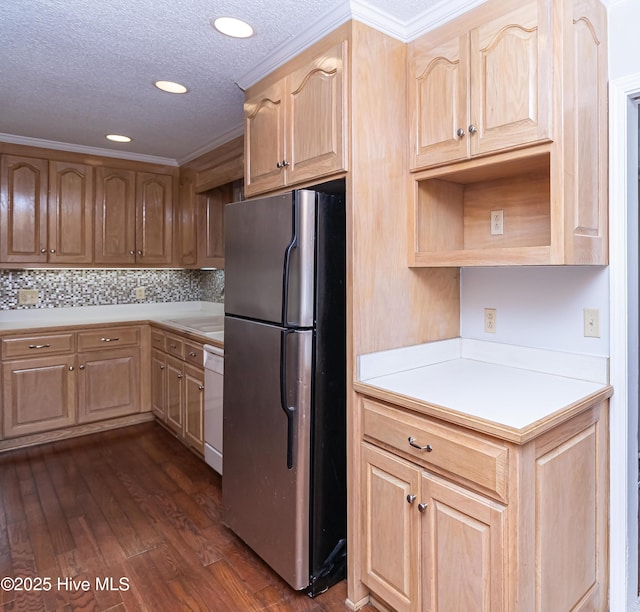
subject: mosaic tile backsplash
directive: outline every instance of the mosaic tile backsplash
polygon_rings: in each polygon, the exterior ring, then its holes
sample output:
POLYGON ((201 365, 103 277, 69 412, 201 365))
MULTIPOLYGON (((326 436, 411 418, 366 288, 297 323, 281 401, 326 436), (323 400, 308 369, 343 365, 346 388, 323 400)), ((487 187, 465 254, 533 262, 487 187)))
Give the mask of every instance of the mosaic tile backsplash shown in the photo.
POLYGON ((0 310, 6 310, 144 303, 190 301, 224 302, 224 271, 147 269, 107 270, 103 269, 67 270, 0 270, 0 310), (34 305, 18 305, 18 289, 39 289, 39 301, 34 305), (145 287, 145 299, 136 299, 134 290, 139 287, 145 287))

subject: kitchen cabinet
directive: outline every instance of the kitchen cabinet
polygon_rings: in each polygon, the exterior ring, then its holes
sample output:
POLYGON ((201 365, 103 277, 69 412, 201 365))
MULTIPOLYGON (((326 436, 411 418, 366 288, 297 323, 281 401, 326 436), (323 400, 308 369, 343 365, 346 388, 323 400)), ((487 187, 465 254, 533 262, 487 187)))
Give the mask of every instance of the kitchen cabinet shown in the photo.
POLYGON ((409 44, 409 80, 411 190, 409 264, 416 267, 549 264, 600 265, 607 264, 607 97, 606 10, 597 0, 530 0, 523 4, 515 0, 491 0, 409 44))
POLYGON ((137 326, 98 328, 91 331, 66 331, 28 335, 7 336, 2 339, 3 421, 3 433, 5 438, 24 436, 131 415, 141 411, 141 381, 144 377, 141 369, 142 329, 137 326))
POLYGON ((362 519, 361 580, 370 590, 372 603, 382 609, 443 611, 450 610, 522 611, 551 609, 560 611, 605 609, 608 595, 607 525, 608 521, 606 464, 608 419, 606 402, 596 401, 561 424, 548 429, 519 445, 419 414, 397 405, 360 395, 362 411, 361 476, 361 513, 362 519))
POLYGON ((1 159, 0 178, 0 261, 8 263, 59 264, 85 264, 92 262, 92 236, 93 219, 91 201, 93 194, 93 168, 84 164, 10 155, 3 155, 1 159))
POLYGON ((168 265, 172 263, 173 227, 173 177, 167 174, 102 167, 97 167, 96 173, 95 216, 95 254, 94 259, 96 264, 133 265, 168 265))
POLYGON ((273 77, 250 88, 245 101, 245 191, 248 196, 302 183, 347 170, 348 96, 347 42, 343 41, 320 52, 315 48, 313 56, 297 62, 295 69, 289 64, 273 77))
POLYGON ((187 339, 173 333, 166 333, 157 329, 152 329, 152 346, 157 347, 152 352, 151 374, 152 392, 152 409, 155 415, 184 443, 202 455, 204 451, 204 388, 203 349, 201 344, 187 339))
POLYGON ((411 168, 416 169, 546 140, 551 137, 550 105, 551 55, 545 47, 551 35, 550 13, 545 10, 545 2, 529 1, 515 6, 502 3, 500 14, 488 7, 483 7, 483 22, 460 33, 467 16, 460 17, 458 29, 448 24, 438 32, 430 32, 410 45, 409 99, 411 110, 411 168))

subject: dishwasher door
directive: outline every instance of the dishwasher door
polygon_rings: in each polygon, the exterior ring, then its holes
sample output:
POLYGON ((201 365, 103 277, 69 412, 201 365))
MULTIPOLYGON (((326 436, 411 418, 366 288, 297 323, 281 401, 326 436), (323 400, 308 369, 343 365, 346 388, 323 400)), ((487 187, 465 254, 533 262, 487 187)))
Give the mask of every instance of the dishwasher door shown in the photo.
POLYGON ((224 354, 223 349, 210 345, 204 345, 205 391, 204 426, 204 454, 205 462, 220 474, 222 474, 223 406, 224 354))

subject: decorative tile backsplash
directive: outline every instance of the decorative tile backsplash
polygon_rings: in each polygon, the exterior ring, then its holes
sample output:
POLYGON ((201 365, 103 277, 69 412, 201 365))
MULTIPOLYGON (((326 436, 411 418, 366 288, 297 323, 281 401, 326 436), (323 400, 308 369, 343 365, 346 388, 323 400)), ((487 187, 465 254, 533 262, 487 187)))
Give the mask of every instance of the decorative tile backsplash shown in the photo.
POLYGON ((0 310, 124 304, 163 302, 199 301, 224 302, 224 270, 112 269, 85 269, 35 270, 0 270, 0 310), (36 305, 18 305, 18 289, 38 289, 39 299, 36 305), (144 286, 145 299, 136 299, 135 289, 144 286))

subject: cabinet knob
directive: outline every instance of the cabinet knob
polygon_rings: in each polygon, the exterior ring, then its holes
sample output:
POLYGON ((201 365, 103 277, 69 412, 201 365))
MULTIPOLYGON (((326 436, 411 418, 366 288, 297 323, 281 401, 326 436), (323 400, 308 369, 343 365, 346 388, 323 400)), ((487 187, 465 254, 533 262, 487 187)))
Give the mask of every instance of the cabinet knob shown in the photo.
POLYGON ((474 124, 470 124, 468 128, 468 130, 470 134, 474 134, 478 131, 476 126, 474 124))
POLYGON ((409 504, 413 504, 416 499, 416 495, 408 494, 410 495, 407 495, 406 499, 409 504))
POLYGON ((462 128, 458 128, 457 132, 456 130, 456 135, 460 138, 464 137, 465 133, 465 130, 462 128))
POLYGON ((290 165, 290 163, 288 161, 284 160, 282 162, 282 167, 289 167, 290 165))
POLYGON ((165 368, 165 366, 164 365, 160 365, 160 370, 164 370, 165 368))
POLYGON ((178 379, 182 379, 183 377, 183 375, 182 374, 178 374, 177 377, 178 379))
POLYGON ((137 253, 138 255, 142 255, 143 253, 143 251, 142 250, 138 250, 137 253))
POLYGON ((412 436, 408 438, 409 445, 420 450, 428 452, 432 452, 433 448, 430 444, 427 444, 423 446, 416 442, 415 438, 412 436))
POLYGON ((70 371, 74 371, 74 366, 69 366, 68 369, 70 371))
POLYGON ((205 387, 203 386, 205 385, 199 385, 199 390, 202 391, 203 391, 205 387))
POLYGON ((114 342, 119 341, 119 337, 103 337, 99 340, 101 340, 101 342, 114 342))
POLYGON ((130 255, 134 256, 135 255, 135 251, 134 250, 130 250, 130 255))
POLYGON ((46 254, 47 250, 46 248, 42 248, 41 247, 40 252, 44 254, 45 252, 46 254))
POLYGON ((85 369, 85 365, 83 364, 79 366, 80 371, 81 370, 84 370, 85 369))
POLYGON ((196 357, 196 352, 192 351, 191 351, 188 353, 190 357, 196 357))
POLYGON ((426 510, 428 506, 428 504, 426 503, 419 503, 418 506, 418 510, 422 513, 424 513, 426 510))
POLYGON ((50 249, 50 251, 48 251, 52 254, 54 254, 56 251, 56 249, 50 249))

